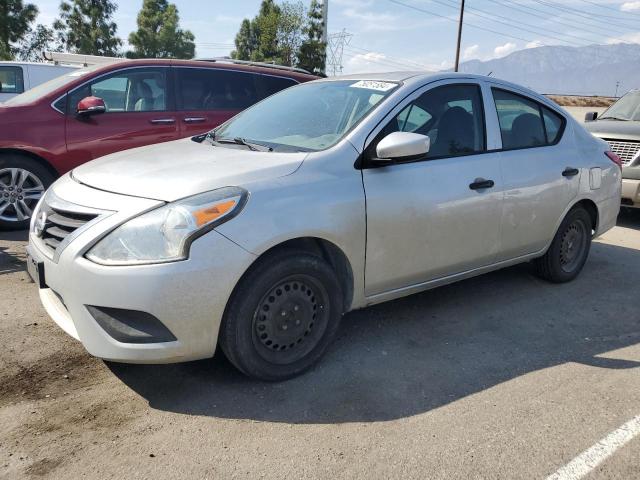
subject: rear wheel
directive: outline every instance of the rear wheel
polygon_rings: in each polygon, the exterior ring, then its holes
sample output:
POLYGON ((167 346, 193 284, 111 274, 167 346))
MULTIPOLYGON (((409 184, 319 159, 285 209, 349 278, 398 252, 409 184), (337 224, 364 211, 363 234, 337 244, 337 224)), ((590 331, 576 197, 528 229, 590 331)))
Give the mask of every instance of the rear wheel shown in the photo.
POLYGON ((34 209, 46 189, 50 186, 54 179, 50 172, 42 165, 33 159, 18 155, 2 155, 0 159, 0 229, 7 230, 18 230, 27 229, 34 209))
POLYGON ((538 275, 547 280, 557 283, 567 282, 574 279, 581 271, 587 259, 590 248, 593 228, 590 215, 584 208, 577 206, 569 212, 561 224, 547 253, 535 261, 538 275))
POLYGON ((261 380, 274 381, 284 380, 300 374, 312 366, 323 354, 337 331, 342 313, 342 299, 338 281, 332 269, 323 259, 311 254, 282 251, 262 260, 241 280, 228 305, 220 334, 220 344, 227 357, 238 369, 247 375, 261 380))

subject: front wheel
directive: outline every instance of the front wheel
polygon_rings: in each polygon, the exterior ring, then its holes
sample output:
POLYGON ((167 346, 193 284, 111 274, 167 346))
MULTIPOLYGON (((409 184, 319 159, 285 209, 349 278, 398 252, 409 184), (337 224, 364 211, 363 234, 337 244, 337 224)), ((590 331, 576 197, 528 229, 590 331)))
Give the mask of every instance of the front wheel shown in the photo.
POLYGON ((30 158, 17 155, 2 155, 0 159, 0 230, 23 230, 28 228, 33 211, 35 207, 47 188, 53 183, 54 179, 50 172, 41 164, 30 158))
POLYGON ((220 345, 228 359, 241 371, 251 377, 268 381, 281 381, 301 374, 319 360, 336 334, 343 311, 343 303, 339 283, 333 270, 323 259, 309 253, 282 251, 263 259, 248 272, 238 285, 228 305, 220 332, 220 345))
POLYGON ((568 282, 574 279, 581 271, 587 259, 590 249, 593 225, 589 213, 583 208, 579 206, 572 209, 567 215, 561 224, 547 252, 543 257, 536 259, 535 263, 538 275, 547 280, 556 283, 568 282))

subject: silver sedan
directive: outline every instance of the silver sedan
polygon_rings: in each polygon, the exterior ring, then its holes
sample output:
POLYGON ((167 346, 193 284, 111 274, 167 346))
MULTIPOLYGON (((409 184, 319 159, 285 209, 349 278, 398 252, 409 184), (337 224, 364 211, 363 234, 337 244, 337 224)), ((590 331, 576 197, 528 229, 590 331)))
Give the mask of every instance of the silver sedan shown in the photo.
POLYGON ((185 361, 213 356, 218 345, 241 372, 260 379, 282 380, 302 373, 321 357, 336 334, 343 313, 522 262, 533 261, 540 276, 555 283, 575 279, 587 259, 592 239, 614 226, 620 205, 621 162, 604 141, 594 138, 557 105, 527 89, 492 78, 459 74, 394 73, 325 79, 290 88, 264 100, 205 135, 113 154, 83 165, 57 181, 39 203, 31 224, 28 265, 44 306, 55 322, 96 356, 115 361, 152 363, 185 361))

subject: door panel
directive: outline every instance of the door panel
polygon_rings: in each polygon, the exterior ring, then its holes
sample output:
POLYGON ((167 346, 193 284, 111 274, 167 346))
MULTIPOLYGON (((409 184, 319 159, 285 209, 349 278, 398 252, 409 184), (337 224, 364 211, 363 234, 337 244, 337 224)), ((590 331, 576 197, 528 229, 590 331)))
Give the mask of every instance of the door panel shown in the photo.
POLYGON ((500 225, 503 193, 499 154, 487 152, 483 104, 480 88, 477 84, 445 84, 426 90, 407 103, 381 130, 365 151, 364 159, 374 157, 376 143, 393 131, 407 131, 430 136, 431 149, 424 159, 377 168, 364 168, 363 173, 367 209, 366 295, 370 296, 488 265, 494 262, 500 247, 500 225), (492 180, 494 185, 476 189, 480 180, 492 180))
POLYGON ((575 152, 563 145, 502 152, 500 153, 505 189, 504 209, 502 221, 502 249, 499 261, 537 252, 545 247, 552 239, 561 216, 578 192, 580 174, 572 177, 563 177, 562 172, 570 164, 562 159, 571 159, 575 152))
POLYGON ((119 71, 97 79, 80 87, 69 94, 66 122, 66 140, 69 157, 72 167, 101 156, 118 151, 178 139, 179 131, 175 113, 172 109, 172 100, 168 95, 166 68, 134 68, 119 71), (75 107, 82 98, 90 95, 97 96, 104 99, 107 109, 106 113, 83 117, 74 115, 75 107))
POLYGON ((571 164, 576 155, 570 138, 561 139, 566 121, 558 114, 530 98, 503 89, 493 88, 492 95, 495 109, 498 115, 504 151, 500 152, 500 159, 505 191, 504 208, 501 225, 502 233, 502 248, 497 260, 505 260, 537 252, 544 248, 552 239, 561 216, 578 192, 580 177, 579 169, 576 175, 564 176, 563 172, 567 167, 576 168, 580 165, 571 164))
POLYGON ((499 230, 502 205, 502 186, 498 153, 483 154, 420 162, 363 171, 367 207, 366 296, 372 295, 480 267, 493 263, 498 252, 500 240, 499 230), (492 189, 474 191, 468 186, 478 178, 491 179, 496 183, 492 189))

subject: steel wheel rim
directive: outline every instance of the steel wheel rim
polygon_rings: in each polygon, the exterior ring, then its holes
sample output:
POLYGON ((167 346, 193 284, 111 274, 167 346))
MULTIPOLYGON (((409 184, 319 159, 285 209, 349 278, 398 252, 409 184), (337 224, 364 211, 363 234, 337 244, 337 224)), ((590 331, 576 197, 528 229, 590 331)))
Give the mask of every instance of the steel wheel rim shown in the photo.
POLYGON ((45 190, 43 183, 37 176, 28 170, 20 168, 5 168, 0 170, 0 220, 11 222, 18 222, 28 220, 32 215, 35 207, 42 196, 45 190))
POLYGON ((560 247, 560 265, 563 271, 567 273, 572 273, 579 265, 582 259, 587 242, 587 229, 583 221, 579 220, 574 220, 566 229, 562 236, 560 247))
POLYGON ((328 324, 329 314, 328 294, 322 283, 310 275, 292 275, 274 284, 261 299, 253 315, 252 330, 253 344, 261 357, 271 363, 278 364, 290 364, 302 359, 314 349, 325 333, 328 324))

